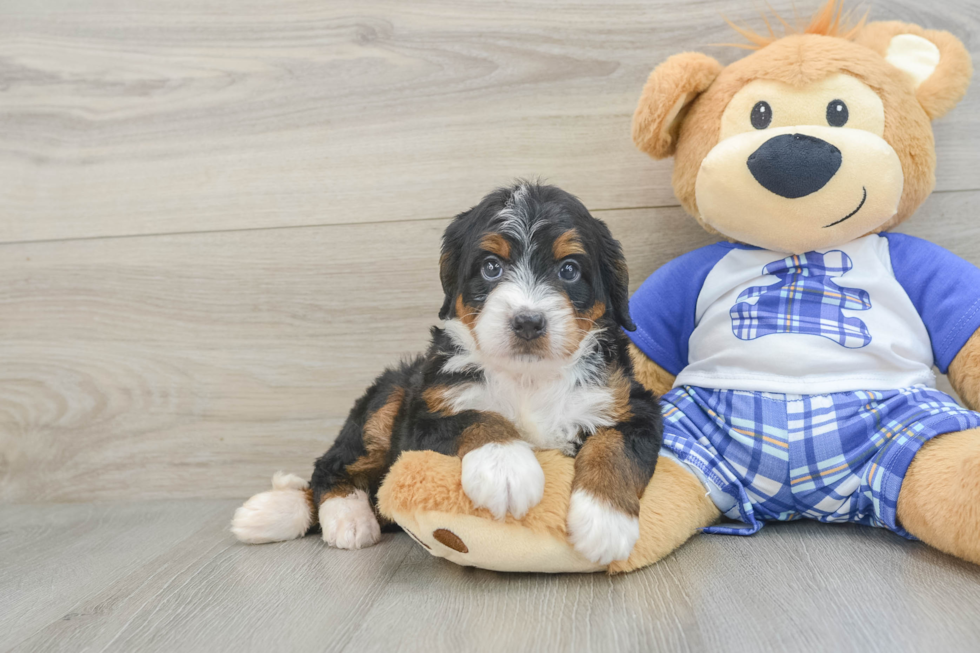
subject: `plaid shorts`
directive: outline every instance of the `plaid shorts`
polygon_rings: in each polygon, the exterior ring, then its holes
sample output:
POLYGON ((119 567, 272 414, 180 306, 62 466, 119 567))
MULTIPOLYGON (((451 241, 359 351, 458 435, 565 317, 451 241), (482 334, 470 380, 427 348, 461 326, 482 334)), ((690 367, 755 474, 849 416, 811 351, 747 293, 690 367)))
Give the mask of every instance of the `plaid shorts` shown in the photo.
POLYGON ((896 510, 901 483, 914 455, 924 443, 936 435, 980 427, 980 414, 962 408, 948 394, 923 386, 885 391, 861 391, 820 395, 796 395, 707 389, 685 386, 673 390, 661 398, 664 421, 664 446, 667 451, 700 472, 718 506, 730 518, 744 523, 709 526, 703 532, 747 535, 757 532, 765 521, 785 521, 808 518, 826 522, 851 522, 886 528, 910 539, 915 539, 897 523, 896 510))

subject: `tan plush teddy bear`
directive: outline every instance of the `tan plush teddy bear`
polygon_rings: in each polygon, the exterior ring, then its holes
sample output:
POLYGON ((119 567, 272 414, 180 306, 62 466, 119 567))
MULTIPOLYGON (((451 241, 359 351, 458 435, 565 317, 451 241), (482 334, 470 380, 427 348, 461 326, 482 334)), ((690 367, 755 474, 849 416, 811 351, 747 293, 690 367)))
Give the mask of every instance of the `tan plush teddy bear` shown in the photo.
POLYGON ((930 121, 952 109, 967 89, 972 70, 968 52, 953 35, 893 21, 845 26, 838 3, 830 0, 804 31, 780 38, 747 33, 756 51, 726 67, 699 52, 674 55, 651 73, 634 117, 633 138, 639 148, 656 158, 675 156, 673 187, 683 206, 705 229, 727 239, 673 260, 653 274, 631 299, 633 355, 638 380, 663 397, 664 445, 656 471, 641 500, 640 537, 629 559, 601 567, 581 558, 566 541, 565 524, 574 462, 551 451, 537 454, 547 477, 544 499, 521 520, 498 522, 472 506, 460 487, 460 460, 429 452, 406 453, 393 467, 379 493, 379 508, 433 554, 463 565, 518 571, 627 571, 655 562, 697 532, 753 534, 767 521, 806 518, 829 522, 848 521, 887 528, 980 564, 980 416, 934 388, 933 365, 945 372, 969 409, 980 407, 980 270, 931 243, 888 231, 912 215, 934 188, 935 155, 930 121))

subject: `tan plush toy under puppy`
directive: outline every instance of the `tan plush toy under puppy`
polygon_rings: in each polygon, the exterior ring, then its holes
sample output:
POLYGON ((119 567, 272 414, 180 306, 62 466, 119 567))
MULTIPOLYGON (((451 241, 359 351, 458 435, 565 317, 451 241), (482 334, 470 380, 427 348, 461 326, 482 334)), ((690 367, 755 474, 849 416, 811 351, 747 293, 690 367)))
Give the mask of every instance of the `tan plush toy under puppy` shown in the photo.
POLYGON ((844 27, 839 6, 831 0, 804 31, 780 38, 747 34, 757 51, 726 67, 700 53, 672 56, 651 74, 634 117, 633 138, 639 148, 656 158, 675 156, 673 187, 684 208, 707 230, 727 239, 669 262, 648 279, 631 300, 633 356, 638 380, 663 397, 664 445, 656 471, 640 502, 640 537, 628 560, 602 565, 587 562, 566 540, 566 517, 574 470, 573 460, 547 452, 537 454, 546 475, 543 499, 520 520, 497 521, 471 504, 460 486, 460 459, 427 452, 405 453, 391 470, 379 493, 379 509, 411 533, 431 553, 460 564, 501 570, 556 571, 629 571, 660 559, 698 531, 750 535, 767 521, 805 518, 881 526, 980 564, 980 416, 934 389, 933 364, 946 373, 969 409, 980 406, 980 270, 936 245, 888 231, 912 215, 934 188, 935 153, 930 122, 951 110, 966 92, 972 70, 968 52, 953 35, 893 21, 844 27))

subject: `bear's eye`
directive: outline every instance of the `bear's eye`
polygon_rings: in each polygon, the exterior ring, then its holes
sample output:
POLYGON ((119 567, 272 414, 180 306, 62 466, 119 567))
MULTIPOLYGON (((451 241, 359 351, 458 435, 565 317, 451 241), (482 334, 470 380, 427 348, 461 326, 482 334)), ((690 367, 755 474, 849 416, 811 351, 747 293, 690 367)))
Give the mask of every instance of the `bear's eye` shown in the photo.
POLYGON ((847 105, 841 100, 836 99, 827 104, 826 117, 828 124, 833 127, 842 127, 847 123, 849 116, 847 105))
POLYGON ((753 107, 750 118, 752 126, 758 130, 766 129, 770 124, 772 120, 772 110, 769 104, 764 101, 759 101, 753 107))

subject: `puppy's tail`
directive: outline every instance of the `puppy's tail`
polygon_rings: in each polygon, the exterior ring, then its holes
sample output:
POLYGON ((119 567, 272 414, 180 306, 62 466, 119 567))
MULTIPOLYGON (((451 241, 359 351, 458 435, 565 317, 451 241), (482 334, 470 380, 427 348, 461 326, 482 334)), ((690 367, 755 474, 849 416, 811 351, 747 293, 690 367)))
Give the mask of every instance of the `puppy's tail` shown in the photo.
POLYGON ((313 504, 312 491, 306 481, 292 474, 277 472, 272 479, 273 490, 254 495, 236 510, 232 521, 231 532, 242 542, 256 544, 289 540, 304 536, 318 522, 317 513, 313 504))

